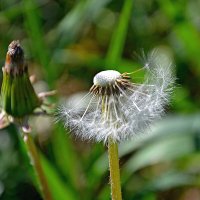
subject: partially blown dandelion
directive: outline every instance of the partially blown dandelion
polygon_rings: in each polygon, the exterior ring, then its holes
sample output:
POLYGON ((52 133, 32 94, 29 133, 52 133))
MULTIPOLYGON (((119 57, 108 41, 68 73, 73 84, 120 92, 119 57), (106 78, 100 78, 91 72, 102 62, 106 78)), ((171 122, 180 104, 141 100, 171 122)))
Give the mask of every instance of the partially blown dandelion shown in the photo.
POLYGON ((119 142, 128 139, 132 136, 141 132, 150 125, 152 121, 160 118, 164 112, 164 108, 168 101, 173 88, 174 78, 172 74, 172 65, 169 61, 168 57, 154 50, 147 56, 145 65, 142 69, 146 70, 144 83, 132 83, 130 79, 131 73, 119 73, 118 71, 110 70, 100 72, 94 77, 92 86, 89 93, 80 101, 81 105, 86 99, 90 99, 86 108, 79 110, 79 105, 75 105, 70 109, 63 107, 60 108, 61 115, 66 127, 70 129, 75 134, 83 139, 93 139, 97 141, 104 141, 105 143, 110 139, 115 142, 119 142))
POLYGON ((97 141, 102 141, 108 145, 108 151, 110 174, 110 180, 112 200, 122 200, 120 181, 120 176, 118 152, 118 142, 129 139, 132 136, 141 132, 150 125, 153 120, 160 118, 164 111, 164 106, 168 103, 174 80, 171 70, 172 66, 167 56, 157 54, 158 52, 154 51, 147 56, 145 66, 141 69, 145 69, 145 82, 140 84, 131 82, 130 77, 130 73, 119 73, 118 71, 112 70, 102 71, 95 76, 93 80, 93 85, 90 89, 89 93, 80 101, 80 105, 75 105, 74 108, 69 109, 65 107, 59 108, 66 127, 70 129, 75 134, 83 139, 93 139, 97 141), (86 98, 88 98, 89 102, 85 108, 82 106, 86 98))

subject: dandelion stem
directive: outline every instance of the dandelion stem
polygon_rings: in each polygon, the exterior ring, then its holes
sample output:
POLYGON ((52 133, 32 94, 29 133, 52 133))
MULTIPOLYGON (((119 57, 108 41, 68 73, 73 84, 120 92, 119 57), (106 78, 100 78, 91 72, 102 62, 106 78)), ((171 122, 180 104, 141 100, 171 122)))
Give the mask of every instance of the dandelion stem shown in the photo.
POLYGON ((120 177, 119 163, 118 152, 118 144, 114 142, 110 139, 108 142, 108 154, 109 160, 110 174, 110 178, 111 190, 112 200, 122 200, 121 190, 120 177))
POLYGON ((39 155, 35 145, 31 136, 30 133, 25 133, 24 131, 23 135, 23 139, 26 145, 29 155, 29 156, 31 160, 31 164, 32 164, 39 182, 41 192, 44 200, 53 200, 53 199, 50 192, 46 178, 43 170, 41 165, 39 155))
MULTIPOLYGON (((119 163, 118 152, 118 144, 115 142, 114 142, 112 138, 109 138, 108 141, 108 155, 110 172, 110 176, 111 192, 112 200, 122 200, 121 190, 120 177, 119 163)), ((108 102, 105 94, 102 99, 102 112, 103 116, 107 118, 108 122, 111 117, 111 115, 109 115, 109 109, 108 102)))

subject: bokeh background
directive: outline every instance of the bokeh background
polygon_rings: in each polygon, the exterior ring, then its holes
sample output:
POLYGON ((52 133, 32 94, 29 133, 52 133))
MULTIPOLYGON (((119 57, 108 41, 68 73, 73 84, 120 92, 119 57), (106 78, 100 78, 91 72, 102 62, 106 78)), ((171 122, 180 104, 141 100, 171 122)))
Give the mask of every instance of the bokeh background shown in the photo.
MULTIPOLYGON (((168 53, 174 61, 177 80, 171 103, 166 109, 166 117, 160 122, 156 123, 154 127, 141 137, 135 137, 132 141, 121 143, 120 148, 120 158, 123 199, 132 200, 199 200, 200 196, 200 17, 199 13, 200 7, 200 0, 147 0, 20 0, 0 0, 0 63, 3 67, 8 44, 13 40, 19 39, 25 51, 30 73, 36 76, 35 87, 37 91, 57 90, 57 95, 47 101, 56 105, 66 102, 73 95, 87 91, 91 86, 93 77, 97 72, 107 69, 132 72, 142 65, 137 55, 141 55, 142 49, 147 52, 156 47, 168 53)), ((55 124, 52 117, 41 117, 31 119, 35 142, 41 153, 41 159, 55 200, 76 200, 80 199, 95 200, 110 199, 109 178, 108 164, 105 145, 89 142, 84 142, 69 135, 60 123, 55 124)), ((37 183, 19 132, 13 124, 7 128, 0 131, 0 200, 37 200, 41 199, 37 183)))

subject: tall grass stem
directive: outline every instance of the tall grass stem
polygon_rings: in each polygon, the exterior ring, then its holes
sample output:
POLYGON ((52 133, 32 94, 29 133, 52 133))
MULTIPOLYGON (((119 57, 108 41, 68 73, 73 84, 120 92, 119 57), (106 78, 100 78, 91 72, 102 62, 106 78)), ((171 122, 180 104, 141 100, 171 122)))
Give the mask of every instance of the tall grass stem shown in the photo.
POLYGON ((120 14, 119 21, 116 28, 113 32, 113 33, 109 47, 106 59, 106 66, 110 66, 115 67, 119 62, 121 58, 122 53, 124 48, 124 44, 126 39, 127 34, 130 20, 133 8, 133 0, 125 0, 124 3, 122 10, 120 14))

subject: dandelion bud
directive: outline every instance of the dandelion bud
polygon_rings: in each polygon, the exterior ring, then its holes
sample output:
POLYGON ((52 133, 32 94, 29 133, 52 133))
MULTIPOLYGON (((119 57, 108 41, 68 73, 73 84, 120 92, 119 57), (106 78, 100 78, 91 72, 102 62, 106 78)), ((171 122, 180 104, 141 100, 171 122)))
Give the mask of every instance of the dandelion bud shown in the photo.
POLYGON ((36 107, 40 106, 41 103, 34 90, 29 78, 27 65, 25 65, 24 58, 24 54, 23 50, 20 45, 19 41, 13 41, 8 47, 8 51, 6 57, 5 66, 2 68, 3 72, 3 79, 1 91, 2 105, 3 110, 8 114, 12 116, 17 118, 21 118, 29 114, 31 114, 36 107))
MULTIPOLYGON (((158 59, 161 55, 154 51, 154 53, 149 54, 147 62, 142 69, 145 70, 144 83, 133 83, 130 77, 130 73, 122 73, 112 70, 103 71, 95 75, 92 86, 89 93, 84 98, 80 100, 79 104, 82 104, 83 100, 87 98, 88 99, 88 105, 81 111, 77 108, 81 106, 74 105, 71 109, 63 107, 60 108, 61 117, 65 124, 65 126, 71 130, 75 134, 83 139, 92 139, 99 141, 108 142, 110 139, 114 142, 118 142, 129 139, 134 135, 142 132, 146 128, 155 120, 160 118, 163 114, 165 105, 169 102, 169 96, 172 91, 174 80, 172 73, 172 65, 168 59, 162 59, 163 63, 158 59)), ((166 55, 162 55, 162 58, 167 56, 166 55)))

